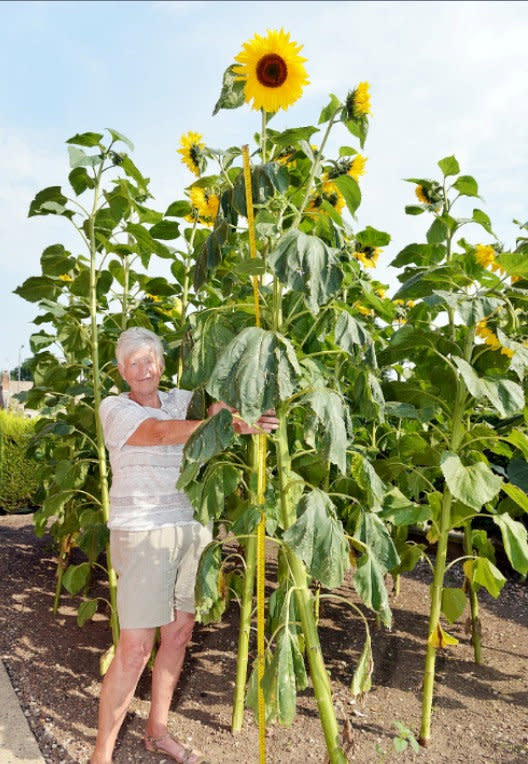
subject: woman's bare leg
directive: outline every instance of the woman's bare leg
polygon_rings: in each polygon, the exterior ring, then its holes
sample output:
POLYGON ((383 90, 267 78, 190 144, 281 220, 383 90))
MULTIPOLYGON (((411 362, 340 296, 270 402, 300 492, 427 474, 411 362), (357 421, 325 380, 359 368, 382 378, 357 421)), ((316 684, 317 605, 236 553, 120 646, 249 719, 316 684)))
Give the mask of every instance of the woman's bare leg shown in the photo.
POLYGON ((90 764, 111 764, 113 752, 118 733, 134 694, 139 679, 151 654, 156 629, 122 629, 115 656, 104 678, 99 701, 98 728, 96 743, 94 751, 90 760, 90 764))

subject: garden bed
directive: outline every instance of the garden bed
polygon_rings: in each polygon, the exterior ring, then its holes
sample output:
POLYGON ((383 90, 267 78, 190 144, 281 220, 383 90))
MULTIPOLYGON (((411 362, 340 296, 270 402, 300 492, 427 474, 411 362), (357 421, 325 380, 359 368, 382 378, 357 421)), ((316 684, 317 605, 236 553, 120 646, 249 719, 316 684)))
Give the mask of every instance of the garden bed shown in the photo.
MULTIPOLYGON (((359 617, 342 603, 324 603, 321 612, 321 639, 328 667, 331 671, 338 719, 350 729, 349 760, 363 763, 387 761, 480 764, 520 764, 528 759, 528 585, 512 575, 497 602, 482 591, 483 651, 485 665, 475 666, 463 621, 448 629, 461 641, 456 647, 438 652, 432 743, 427 749, 382 757, 379 751, 391 752, 395 720, 418 732, 421 708, 421 686, 424 658, 424 638, 427 628, 429 569, 421 563, 413 574, 403 577, 400 597, 391 601, 394 622, 392 630, 378 629, 369 613, 375 662, 372 691, 360 702, 353 702, 348 690, 365 634, 359 617)), ((105 613, 81 628, 76 625, 76 600, 64 594, 58 616, 51 614, 55 583, 55 565, 50 538, 37 539, 33 533, 31 515, 0 515, 1 655, 18 697, 44 757, 51 764, 86 763, 95 738, 98 694, 100 689, 99 658, 111 640, 105 613)), ((258 731, 252 712, 246 711, 243 732, 234 737, 230 730, 232 692, 234 683, 238 618, 237 608, 232 605, 221 624, 197 626, 174 701, 171 723, 174 734, 207 752, 210 761, 220 764, 250 764, 258 762, 258 731)), ((299 696, 298 714, 290 730, 271 725, 267 734, 267 761, 273 764, 325 761, 325 747, 311 688, 299 696)), ((149 699, 149 678, 146 670, 120 736, 114 763, 163 761, 162 756, 145 753, 141 740, 149 699)), ((341 592, 359 603, 348 579, 341 592)))

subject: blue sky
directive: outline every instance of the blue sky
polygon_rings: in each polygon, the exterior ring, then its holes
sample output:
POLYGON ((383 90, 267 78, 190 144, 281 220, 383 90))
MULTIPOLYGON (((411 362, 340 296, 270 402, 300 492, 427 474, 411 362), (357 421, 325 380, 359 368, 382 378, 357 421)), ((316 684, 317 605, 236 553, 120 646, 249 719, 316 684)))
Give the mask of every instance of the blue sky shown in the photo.
MULTIPOLYGON (((439 158, 455 153, 464 173, 476 176, 483 199, 477 204, 489 214, 499 239, 512 246, 517 230, 511 219, 528 220, 528 155, 528 2, 269 2, 126 2, 23 2, 0 2, 0 48, 4 56, 0 129, 0 368, 12 368, 28 355, 36 308, 11 292, 28 277, 40 273, 40 252, 56 241, 80 251, 65 219, 27 218, 28 205, 37 191, 49 185, 66 185, 69 170, 65 141, 77 132, 113 128, 127 135, 136 146, 131 158, 151 181, 155 208, 164 210, 192 180, 176 152, 181 134, 189 130, 200 132, 208 145, 220 148, 248 143, 259 126, 259 115, 247 108, 211 115, 220 91, 222 74, 246 40, 271 28, 284 28, 303 48, 311 83, 299 102, 273 119, 274 130, 315 123, 331 92, 342 98, 361 81, 370 81, 373 117, 364 153, 368 158, 366 174, 361 181, 363 200, 355 227, 370 225, 389 232, 393 240, 383 253, 376 276, 396 288, 395 272, 386 266, 404 245, 424 239, 425 217, 406 217, 403 206, 414 201, 413 186, 403 181, 406 176, 437 177, 439 158)), ((354 143, 344 130, 335 132, 335 146, 354 143)), ((468 228, 464 234, 473 241, 484 241, 485 233, 468 228)))

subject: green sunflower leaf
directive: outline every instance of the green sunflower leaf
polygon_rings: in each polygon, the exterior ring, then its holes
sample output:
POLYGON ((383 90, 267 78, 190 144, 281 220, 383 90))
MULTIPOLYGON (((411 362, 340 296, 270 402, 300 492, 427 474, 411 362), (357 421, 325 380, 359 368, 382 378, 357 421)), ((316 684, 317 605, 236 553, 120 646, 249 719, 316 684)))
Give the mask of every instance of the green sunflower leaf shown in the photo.
POLYGON ((276 709, 277 721, 282 725, 288 727, 292 724, 296 711, 296 697, 297 689, 302 690, 307 687, 307 679, 303 656, 299 647, 298 637, 285 627, 280 633, 272 659, 265 670, 262 682, 262 686, 267 704, 276 709))
POLYGON ((528 532, 525 526, 522 522, 515 520, 506 513, 493 515, 493 520, 500 530, 502 535, 504 549, 510 563, 514 569, 524 576, 528 573, 528 532))
POLYGON ((212 115, 216 115, 220 109, 234 109, 243 105, 244 101, 244 87, 245 83, 243 79, 238 79, 234 71, 234 64, 225 69, 220 96, 214 108, 212 115))
POLYGON ((334 505, 326 494, 318 489, 314 490, 302 497, 298 507, 298 519, 283 535, 284 540, 306 564, 309 574, 329 588, 342 586, 346 570, 349 566, 348 546, 341 521, 337 517, 334 505))
POLYGON ((240 332, 228 345, 218 360, 207 384, 207 391, 217 400, 221 400, 236 409, 244 420, 254 424, 263 412, 276 407, 279 401, 284 400, 292 394, 297 384, 297 378, 301 372, 294 349, 290 342, 279 334, 256 327, 248 327, 240 332))
POLYGON ((441 456, 440 466, 450 492, 459 501, 479 512, 483 505, 495 498, 504 483, 501 477, 494 474, 483 461, 466 467, 462 463, 458 455, 452 452, 447 451, 441 456))
POLYGON ((452 175, 458 175, 460 171, 460 167, 458 162, 454 156, 445 157, 437 163, 445 177, 452 175))
POLYGON ((297 229, 290 229, 279 241, 276 247, 268 257, 269 264, 280 281, 287 284, 295 291, 305 294, 307 306, 313 314, 317 314, 321 305, 326 304, 338 290, 343 280, 343 273, 338 256, 338 250, 330 247, 320 238, 306 234, 297 229))

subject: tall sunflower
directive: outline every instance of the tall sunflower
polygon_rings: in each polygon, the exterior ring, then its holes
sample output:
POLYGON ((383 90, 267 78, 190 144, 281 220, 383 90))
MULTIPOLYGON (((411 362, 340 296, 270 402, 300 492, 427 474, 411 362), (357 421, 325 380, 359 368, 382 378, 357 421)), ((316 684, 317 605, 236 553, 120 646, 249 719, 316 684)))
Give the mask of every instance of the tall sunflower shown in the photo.
POLYGON ((290 39, 290 35, 282 30, 268 30, 266 38, 256 34, 251 40, 243 44, 242 50, 234 59, 239 63, 233 68, 238 80, 245 81, 244 96, 246 103, 252 101, 252 108, 256 110, 264 109, 267 113, 275 113, 281 108, 285 110, 301 97, 303 89, 309 82, 304 65, 306 59, 298 55, 303 46, 290 39))
POLYGON ((177 151, 182 155, 182 161, 195 175, 199 176, 204 168, 205 160, 203 153, 205 145, 202 139, 202 135, 193 131, 189 131, 180 138, 180 147, 177 151))

